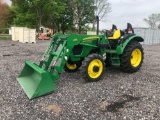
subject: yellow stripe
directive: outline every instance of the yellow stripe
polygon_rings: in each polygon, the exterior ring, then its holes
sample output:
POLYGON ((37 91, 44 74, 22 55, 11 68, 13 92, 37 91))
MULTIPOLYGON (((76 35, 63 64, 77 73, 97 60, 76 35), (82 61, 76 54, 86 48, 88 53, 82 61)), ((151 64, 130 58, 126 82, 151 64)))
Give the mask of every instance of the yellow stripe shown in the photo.
POLYGON ((92 37, 84 38, 83 41, 89 40, 98 39, 100 37, 96 36, 94 36, 92 37))

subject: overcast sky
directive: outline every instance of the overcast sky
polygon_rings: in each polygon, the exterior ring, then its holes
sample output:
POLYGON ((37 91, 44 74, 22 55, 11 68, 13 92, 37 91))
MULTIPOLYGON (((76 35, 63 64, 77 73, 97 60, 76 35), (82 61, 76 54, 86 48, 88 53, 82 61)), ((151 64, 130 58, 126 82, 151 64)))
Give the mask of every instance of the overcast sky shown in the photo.
POLYGON ((108 14, 108 21, 105 23, 101 22, 100 25, 100 29, 104 29, 106 28, 108 29, 112 27, 112 24, 114 24, 116 25, 118 29, 122 29, 126 28, 127 24, 127 22, 129 22, 131 23, 133 27, 148 27, 148 26, 143 20, 144 18, 148 18, 148 16, 154 13, 160 13, 160 0, 108 0, 111 4, 112 12, 108 14))
MULTIPOLYGON (((127 25, 127 22, 131 23, 133 27, 148 27, 148 26, 143 20, 144 18, 148 18, 148 16, 154 13, 160 13, 160 0, 108 0, 111 4, 112 12, 108 14, 107 19, 108 17, 108 21, 104 22, 100 22, 100 29, 109 29, 113 26, 111 25, 114 24, 116 25, 118 29, 125 29, 127 25)), ((2 0, 5 1, 8 3, 10 3, 10 0, 2 0)))

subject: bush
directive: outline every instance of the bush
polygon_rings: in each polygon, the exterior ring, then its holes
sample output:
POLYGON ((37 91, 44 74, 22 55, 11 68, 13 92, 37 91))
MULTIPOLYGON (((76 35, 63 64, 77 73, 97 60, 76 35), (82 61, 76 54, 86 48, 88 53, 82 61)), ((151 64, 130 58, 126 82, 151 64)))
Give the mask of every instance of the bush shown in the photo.
POLYGON ((0 35, 0 40, 11 40, 11 35, 0 35))

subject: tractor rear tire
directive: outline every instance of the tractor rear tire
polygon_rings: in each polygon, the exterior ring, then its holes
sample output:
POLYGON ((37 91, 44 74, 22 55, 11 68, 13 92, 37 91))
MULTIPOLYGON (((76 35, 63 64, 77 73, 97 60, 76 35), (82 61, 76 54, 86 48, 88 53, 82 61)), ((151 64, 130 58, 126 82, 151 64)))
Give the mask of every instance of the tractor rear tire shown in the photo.
POLYGON ((70 72, 68 73, 73 72, 79 71, 77 70, 81 67, 82 63, 81 61, 77 62, 73 62, 69 60, 68 60, 65 65, 64 68, 65 73, 66 72, 70 72))
POLYGON ((102 58, 102 57, 97 54, 91 54, 87 56, 84 60, 81 69, 82 67, 82 72, 83 78, 84 78, 86 82, 92 82, 100 80, 101 76, 102 77, 104 70, 104 62, 102 58))
POLYGON ((142 46, 139 42, 135 41, 130 41, 132 42, 129 42, 120 58, 121 62, 121 68, 126 72, 130 73, 137 72, 140 68, 142 65, 144 57, 144 54, 142 46))

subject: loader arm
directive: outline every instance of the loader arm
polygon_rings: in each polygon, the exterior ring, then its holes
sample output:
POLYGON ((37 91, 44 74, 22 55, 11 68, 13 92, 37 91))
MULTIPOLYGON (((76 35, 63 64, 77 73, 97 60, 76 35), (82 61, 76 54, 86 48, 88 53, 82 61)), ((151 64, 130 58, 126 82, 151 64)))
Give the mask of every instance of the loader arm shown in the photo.
POLYGON ((74 62, 79 61, 84 58, 90 54, 95 53, 95 52, 101 56, 102 56, 106 53, 105 42, 105 36, 100 35, 96 36, 90 35, 91 36, 86 35, 82 35, 72 34, 68 35, 56 34, 51 41, 48 46, 38 66, 37 64, 36 64, 29 61, 26 61, 23 69, 17 79, 26 93, 29 98, 33 98, 47 94, 55 90, 56 88, 54 82, 59 79, 62 72, 65 66, 66 62, 66 61, 70 60, 74 62), (82 49, 79 54, 75 54, 72 52, 77 50, 76 49, 72 50, 78 45, 82 46, 82 49), (101 48, 98 45, 105 46, 101 48))
POLYGON ((60 76, 60 75, 62 72, 67 59, 70 53, 70 51, 66 49, 67 40, 67 36, 58 37, 61 35, 56 35, 52 40, 49 45, 46 51, 43 56, 42 60, 41 60, 39 65, 36 64, 29 61, 26 61, 23 69, 17 79, 20 84, 26 93, 29 99, 30 99, 47 94, 53 92, 56 88, 54 83, 60 76))

